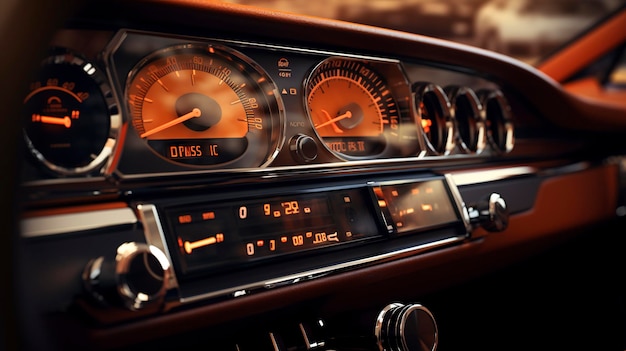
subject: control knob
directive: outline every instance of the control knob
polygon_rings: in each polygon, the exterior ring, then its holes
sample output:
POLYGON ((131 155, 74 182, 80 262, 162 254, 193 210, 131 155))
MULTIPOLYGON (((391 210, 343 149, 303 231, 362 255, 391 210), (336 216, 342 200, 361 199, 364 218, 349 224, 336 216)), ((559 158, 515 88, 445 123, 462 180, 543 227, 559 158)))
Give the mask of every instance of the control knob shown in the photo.
POLYGON ((505 201, 498 193, 493 193, 474 204, 468 206, 468 211, 470 222, 475 227, 480 226, 490 232, 498 232, 503 231, 507 228, 509 220, 509 211, 505 201))
POLYGON ((293 156, 297 161, 306 163, 314 161, 318 157, 318 152, 317 145, 314 139, 308 135, 298 134, 291 139, 289 146, 293 156))
POLYGON ((104 304, 119 304, 131 310, 138 310, 162 301, 165 296, 170 270, 170 264, 165 254, 161 250, 154 246, 141 243, 129 242, 119 246, 114 257, 101 256, 90 261, 83 272, 82 276, 85 289, 98 301, 104 304))
POLYGON ((436 322, 431 312, 425 307, 419 304, 410 304, 392 303, 384 308, 380 313, 377 319, 375 329, 375 334, 380 351, 436 351, 438 343, 438 330, 436 322))

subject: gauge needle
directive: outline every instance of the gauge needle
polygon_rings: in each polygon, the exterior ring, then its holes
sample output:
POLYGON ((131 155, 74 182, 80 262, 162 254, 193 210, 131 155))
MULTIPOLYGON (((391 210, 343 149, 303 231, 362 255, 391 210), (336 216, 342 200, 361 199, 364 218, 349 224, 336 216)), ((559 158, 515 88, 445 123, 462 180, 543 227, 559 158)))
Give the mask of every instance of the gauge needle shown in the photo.
POLYGON ((201 110, 198 108, 194 108, 192 111, 171 121, 156 127, 148 131, 147 131, 140 135, 141 138, 144 138, 161 131, 167 129, 176 125, 184 122, 192 118, 196 118, 201 116, 201 110))
POLYGON ((334 118, 331 118, 327 111, 323 110, 321 110, 324 115, 329 119, 325 122, 314 126, 317 128, 320 128, 330 124, 332 124, 334 130, 338 133, 343 133, 343 131, 336 126, 335 122, 342 120, 346 118, 351 118, 353 114, 349 111, 347 111, 343 114, 334 118))
POLYGON ((71 126, 71 118, 68 116, 60 117, 46 116, 37 114, 33 114, 32 117, 33 122, 39 122, 49 124, 62 125, 69 129, 71 126))
POLYGON ((184 248, 186 253, 187 251, 187 254, 191 254, 193 250, 201 247, 208 246, 218 243, 223 242, 224 240, 224 234, 220 233, 213 236, 207 238, 192 242, 186 241, 184 243, 184 248))

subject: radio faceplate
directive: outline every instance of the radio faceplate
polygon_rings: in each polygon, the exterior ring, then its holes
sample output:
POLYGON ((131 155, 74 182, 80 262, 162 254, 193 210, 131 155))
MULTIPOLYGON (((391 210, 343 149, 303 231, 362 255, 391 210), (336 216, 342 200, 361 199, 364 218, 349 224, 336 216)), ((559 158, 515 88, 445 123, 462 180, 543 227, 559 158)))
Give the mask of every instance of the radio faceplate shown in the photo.
POLYGON ((185 274, 199 272, 214 272, 224 269, 229 269, 306 252, 312 250, 341 245, 347 245, 365 240, 382 237, 372 205, 372 200, 367 188, 354 188, 304 194, 293 194, 269 197, 264 199, 245 199, 218 203, 210 202, 183 208, 164 209, 165 217, 172 231, 168 236, 170 240, 174 239, 173 255, 178 258, 180 273, 185 274))
POLYGON ((324 185, 312 184, 264 191, 217 194, 185 198, 174 201, 138 206, 142 219, 154 218, 144 222, 147 242, 165 251, 168 255, 174 270, 169 286, 178 289, 179 301, 183 302, 224 295, 244 295, 252 291, 300 281, 408 255, 463 240, 468 236, 468 225, 465 207, 450 177, 435 175, 401 178, 362 179, 324 185))

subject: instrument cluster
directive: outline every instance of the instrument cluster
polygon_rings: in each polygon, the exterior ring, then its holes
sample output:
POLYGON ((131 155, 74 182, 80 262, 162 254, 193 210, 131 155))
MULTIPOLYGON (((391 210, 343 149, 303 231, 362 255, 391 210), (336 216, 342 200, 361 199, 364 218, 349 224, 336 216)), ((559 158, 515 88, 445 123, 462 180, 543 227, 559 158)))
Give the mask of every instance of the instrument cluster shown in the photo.
POLYGON ((507 99, 496 85, 482 78, 392 58, 376 57, 237 41, 174 36, 129 30, 111 33, 101 48, 90 42, 89 32, 76 31, 60 34, 49 57, 45 59, 24 100, 24 138, 37 169, 29 178, 34 182, 62 178, 99 177, 120 179, 169 175, 316 165, 375 163, 379 160, 401 160, 454 155, 491 155, 511 152, 514 143, 513 120, 507 99), (81 37, 82 45, 62 45, 70 39, 63 37, 81 37), (442 75, 444 81, 453 77, 454 84, 437 84, 435 78, 442 75))

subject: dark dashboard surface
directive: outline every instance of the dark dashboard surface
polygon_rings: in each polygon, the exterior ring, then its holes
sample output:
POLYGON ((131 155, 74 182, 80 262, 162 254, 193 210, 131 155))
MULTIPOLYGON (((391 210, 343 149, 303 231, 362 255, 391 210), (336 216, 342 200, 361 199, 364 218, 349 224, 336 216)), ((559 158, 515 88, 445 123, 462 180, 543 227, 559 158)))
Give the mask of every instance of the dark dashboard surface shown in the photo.
MULTIPOLYGON (((26 326, 42 324, 52 347, 112 349, 162 345, 192 347, 207 343, 224 350, 376 349, 391 342, 375 322, 389 323, 388 316, 410 303, 524 259, 576 235, 577 230, 613 221, 619 193, 620 124, 608 132, 602 122, 581 129, 594 115, 619 116, 620 108, 586 105, 536 69, 511 58, 467 46, 391 30, 213 2, 140 2, 91 3, 78 9, 60 29, 53 32, 38 67, 26 84, 21 107, 24 122, 20 188, 20 245, 24 245, 23 271, 36 278, 22 282, 34 321, 25 321, 26 326)), ((403 313, 420 313, 432 320, 429 310, 409 304, 403 313)))

